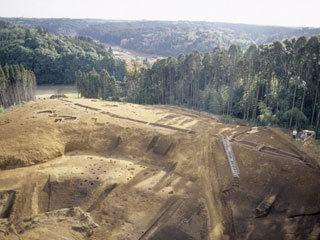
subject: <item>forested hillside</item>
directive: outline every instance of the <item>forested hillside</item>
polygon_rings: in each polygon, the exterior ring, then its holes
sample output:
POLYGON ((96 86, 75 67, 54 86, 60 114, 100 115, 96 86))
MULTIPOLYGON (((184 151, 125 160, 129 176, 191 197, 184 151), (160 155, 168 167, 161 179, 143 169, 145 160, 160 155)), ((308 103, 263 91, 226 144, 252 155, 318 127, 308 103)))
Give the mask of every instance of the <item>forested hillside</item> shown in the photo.
POLYGON ((180 21, 115 21, 88 19, 39 19, 17 18, 7 18, 6 20, 38 27, 46 28, 51 32, 60 35, 74 36, 85 35, 89 36, 101 42, 144 53, 153 54, 161 56, 172 56, 176 57, 182 53, 190 53, 195 49, 201 52, 209 52, 215 47, 220 47, 227 48, 234 44, 240 45, 243 49, 247 49, 253 42, 258 45, 266 43, 271 43, 275 40, 282 40, 287 38, 298 37, 303 35, 308 37, 316 34, 320 34, 320 28, 300 28, 252 25, 223 23, 180 21))
POLYGON ((272 124, 288 127, 302 127, 311 126, 315 129, 319 129, 320 111, 320 36, 314 36, 308 39, 304 37, 295 39, 280 41, 258 46, 253 44, 245 52, 238 45, 232 45, 227 49, 217 47, 210 52, 203 55, 199 51, 194 51, 190 54, 185 55, 181 54, 177 59, 172 57, 156 61, 151 68, 132 71, 126 78, 123 94, 127 101, 146 104, 173 104, 225 115, 256 121, 264 125, 272 124))
MULTIPOLYGON (((0 62, 2 66, 6 64, 23 64, 26 69, 33 71, 37 78, 37 83, 72 83, 76 81, 80 94, 85 97, 96 97, 106 99, 116 99, 120 98, 126 101, 147 104, 173 104, 244 119, 256 121, 264 125, 272 124, 288 127, 303 127, 310 126, 315 129, 319 129, 320 113, 320 39, 319 34, 308 38, 303 36, 261 45, 252 44, 246 48, 236 44, 231 44, 229 48, 217 47, 209 49, 206 54, 194 49, 190 54, 181 54, 176 58, 172 57, 157 60, 150 68, 137 68, 126 74, 125 63, 114 58, 111 51, 107 52, 89 36, 56 36, 50 33, 45 29, 40 27, 36 29, 13 25, 6 22, 0 22, 0 62), (121 85, 115 84, 115 80, 124 80, 121 85)), ((95 20, 80 20, 89 25, 92 33, 102 34, 90 24, 105 24, 105 20, 99 23, 95 20)), ((74 25, 73 20, 61 20, 63 25, 68 21, 74 25)), ((127 24, 126 29, 131 23, 121 23, 116 29, 127 24)), ((119 22, 109 22, 115 26, 119 22)), ((71 25, 70 32, 75 27, 71 25)), ((149 28, 144 28, 147 33, 149 28)), ((156 23, 151 21, 152 26, 156 23)))
POLYGON ((4 21, 0 21, 0 65, 11 64, 21 64, 27 69, 33 71, 36 76, 38 84, 48 83, 52 83, 56 84, 60 83, 67 84, 74 83, 75 79, 75 72, 79 70, 84 71, 89 71, 94 68, 100 71, 104 68, 113 76, 121 82, 126 73, 125 62, 119 59, 115 59, 111 52, 107 52, 103 47, 95 43, 95 41, 89 37, 79 37, 75 38, 66 36, 57 36, 49 32, 44 28, 39 27, 36 29, 23 26, 18 26, 4 21))

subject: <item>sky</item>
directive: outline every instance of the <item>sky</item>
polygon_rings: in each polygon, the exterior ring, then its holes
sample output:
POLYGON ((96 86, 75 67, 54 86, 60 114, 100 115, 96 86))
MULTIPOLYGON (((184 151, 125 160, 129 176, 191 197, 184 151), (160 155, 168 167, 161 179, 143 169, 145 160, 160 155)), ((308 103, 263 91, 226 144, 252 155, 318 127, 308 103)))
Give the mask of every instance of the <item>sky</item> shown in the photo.
POLYGON ((115 0, 0 0, 0 17, 52 18, 88 18, 118 20, 178 20, 201 21, 220 22, 241 23, 263 25, 292 26, 299 27, 320 27, 320 0, 218 0, 115 0))

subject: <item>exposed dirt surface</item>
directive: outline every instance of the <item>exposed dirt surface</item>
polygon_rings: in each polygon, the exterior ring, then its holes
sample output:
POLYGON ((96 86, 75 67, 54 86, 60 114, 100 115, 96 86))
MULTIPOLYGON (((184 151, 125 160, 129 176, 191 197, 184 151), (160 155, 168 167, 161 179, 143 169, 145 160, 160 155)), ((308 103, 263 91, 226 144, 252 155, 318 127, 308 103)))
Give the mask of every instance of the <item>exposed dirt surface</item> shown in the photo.
POLYGON ((61 99, 34 101, 0 116, 0 239, 100 239, 131 240, 245 239, 320 239, 320 177, 318 148, 293 142, 288 135, 278 129, 264 128, 254 128, 220 123, 212 116, 170 106, 144 106, 126 103, 106 102, 94 99, 61 99))

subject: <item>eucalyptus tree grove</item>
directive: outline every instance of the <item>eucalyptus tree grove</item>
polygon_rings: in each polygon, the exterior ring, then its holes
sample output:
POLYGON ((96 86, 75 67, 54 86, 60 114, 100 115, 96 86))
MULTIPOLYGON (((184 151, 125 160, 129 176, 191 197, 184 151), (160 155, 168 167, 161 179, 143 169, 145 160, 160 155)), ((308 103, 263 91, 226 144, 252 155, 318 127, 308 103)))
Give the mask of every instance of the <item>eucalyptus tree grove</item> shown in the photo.
POLYGON ((18 104, 24 101, 28 101, 33 99, 34 95, 33 91, 36 85, 36 80, 35 76, 33 72, 25 69, 22 65, 6 65, 2 68, 0 64, 0 107, 6 108, 12 105, 18 104))
POLYGON ((104 69, 102 69, 100 73, 97 73, 95 69, 92 69, 92 70, 88 72, 84 72, 78 71, 76 73, 76 83, 78 92, 84 97, 89 98, 101 98, 105 100, 109 98, 109 97, 113 97, 113 99, 116 95, 116 82, 114 77, 109 75, 108 71, 104 69))
POLYGON ((308 125, 319 129, 320 107, 320 36, 313 36, 308 39, 304 37, 288 39, 258 46, 253 43, 245 52, 238 45, 232 45, 227 49, 216 47, 212 52, 203 54, 197 51, 185 55, 181 54, 177 59, 172 57, 155 61, 151 68, 143 69, 134 73, 129 73, 125 81, 126 87, 125 95, 128 101, 146 104, 175 104, 219 114, 223 114, 249 120, 254 120, 266 125, 275 124, 290 127, 304 127, 308 125))

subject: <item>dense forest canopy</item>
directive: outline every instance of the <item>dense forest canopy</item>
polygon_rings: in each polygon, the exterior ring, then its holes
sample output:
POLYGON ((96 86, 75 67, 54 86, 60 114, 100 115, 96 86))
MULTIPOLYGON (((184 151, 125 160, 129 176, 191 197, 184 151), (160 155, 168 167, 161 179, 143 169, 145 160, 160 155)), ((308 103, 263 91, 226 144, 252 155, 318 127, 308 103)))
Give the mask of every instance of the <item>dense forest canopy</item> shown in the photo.
POLYGON ((119 59, 115 59, 113 55, 98 44, 90 37, 80 36, 74 38, 65 36, 59 36, 49 33, 47 29, 39 27, 37 29, 14 25, 8 22, 0 21, 0 65, 11 64, 21 64, 27 69, 33 71, 36 76, 38 84, 49 83, 56 83, 70 84, 75 82, 75 72, 79 70, 84 71, 88 71, 94 68, 99 71, 105 68, 113 76, 121 82, 126 73, 126 69, 125 62, 119 59))
POLYGON ((242 49, 246 49, 253 43, 258 45, 288 38, 304 36, 308 37, 316 34, 320 34, 320 28, 301 28, 270 26, 262 26, 242 24, 220 23, 209 22, 173 21, 113 21, 93 19, 39 19, 17 18, 1 18, 6 20, 21 24, 27 24, 32 26, 45 28, 58 35, 66 35, 70 36, 85 35, 89 36, 101 42, 137 51, 143 53, 153 54, 163 56, 172 56, 176 57, 182 53, 190 53, 195 49, 203 53, 209 52, 215 47, 229 48, 233 44, 240 45, 242 49))
POLYGON ((158 60, 149 68, 136 69, 127 75, 122 91, 122 97, 127 101, 145 104, 173 104, 224 115, 255 121, 265 125, 278 125, 288 127, 305 127, 309 126, 319 131, 320 111, 320 36, 313 36, 308 39, 304 36, 297 39, 288 39, 258 46, 253 44, 244 52, 239 45, 232 45, 227 49, 216 47, 211 52, 202 54, 198 50, 186 55, 182 54, 177 58, 170 57, 165 59, 158 60))

